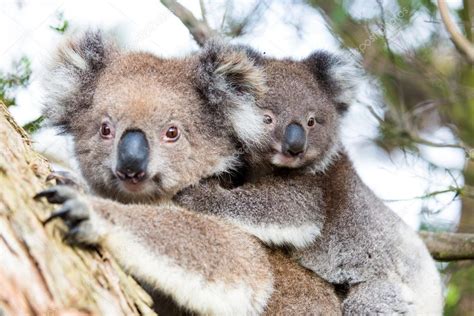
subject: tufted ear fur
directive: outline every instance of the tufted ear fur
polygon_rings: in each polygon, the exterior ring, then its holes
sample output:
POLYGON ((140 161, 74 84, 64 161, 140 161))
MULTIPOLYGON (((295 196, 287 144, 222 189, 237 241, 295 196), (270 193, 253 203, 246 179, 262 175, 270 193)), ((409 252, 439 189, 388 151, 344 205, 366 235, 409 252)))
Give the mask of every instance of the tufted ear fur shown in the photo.
POLYGON ((108 64, 115 52, 115 45, 104 40, 103 34, 99 31, 94 31, 90 30, 80 35, 69 38, 61 45, 48 69, 44 80, 45 84, 46 96, 45 101, 44 116, 48 117, 50 125, 59 127, 64 132, 69 132, 74 122, 76 116, 91 105, 96 83, 102 69, 108 64))
POLYGON ((266 88, 264 72, 258 65, 255 54, 249 54, 249 49, 226 44, 217 40, 212 40, 207 43, 200 56, 198 70, 198 87, 213 108, 223 114, 225 119, 229 119, 239 139, 245 143, 257 144, 261 142, 265 128, 262 117, 256 105, 257 99, 265 94, 266 88))
POLYGON ((335 54, 324 51, 317 51, 308 56, 304 61, 311 70, 324 91, 333 99, 339 112, 344 113, 357 97, 358 91, 360 84, 364 79, 364 73, 360 65, 349 56, 339 54, 335 54))

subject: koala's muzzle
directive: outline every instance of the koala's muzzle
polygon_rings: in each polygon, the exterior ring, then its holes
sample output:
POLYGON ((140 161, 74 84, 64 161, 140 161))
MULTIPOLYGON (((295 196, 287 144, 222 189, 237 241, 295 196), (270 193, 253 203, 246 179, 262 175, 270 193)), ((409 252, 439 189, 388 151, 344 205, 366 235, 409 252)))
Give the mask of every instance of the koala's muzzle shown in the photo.
POLYGON ((290 156, 297 156, 303 152, 304 152, 306 144, 306 134, 304 128, 299 124, 295 123, 291 123, 286 127, 283 140, 282 147, 282 152, 290 156))
POLYGON ((142 131, 134 130, 124 132, 119 142, 117 152, 118 162, 117 160, 116 174, 118 178, 124 181, 130 181, 134 183, 137 183, 145 178, 149 159, 149 146, 145 135, 142 131))

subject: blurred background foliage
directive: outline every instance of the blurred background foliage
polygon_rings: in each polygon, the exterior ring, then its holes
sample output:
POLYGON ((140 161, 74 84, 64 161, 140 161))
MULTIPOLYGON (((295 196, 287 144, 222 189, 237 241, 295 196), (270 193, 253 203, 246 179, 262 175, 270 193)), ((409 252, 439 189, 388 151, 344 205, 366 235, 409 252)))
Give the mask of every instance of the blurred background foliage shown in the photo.
MULTIPOLYGON (((6 73, 0 72, 0 102, 4 103, 8 107, 16 105, 16 101, 15 99, 16 93, 19 88, 26 88, 29 84, 32 73, 30 60, 25 56, 23 56, 13 63, 10 71, 6 73)), ((49 27, 60 34, 64 34, 69 28, 69 22, 64 17, 63 12, 58 12, 56 15, 57 22, 49 27)), ((40 117, 22 126, 26 131, 31 134, 40 129, 44 117, 40 117)))
POLYGON ((17 88, 26 87, 29 83, 31 73, 30 62, 27 57, 23 56, 11 66, 12 70, 6 73, 0 72, 0 101, 4 103, 7 107, 15 105, 15 96, 17 88))
MULTIPOLYGON (((439 15, 437 3, 427 0, 395 0, 389 1, 373 0, 376 10, 367 14, 354 14, 353 7, 362 2, 355 0, 292 0, 296 3, 306 3, 308 10, 315 9, 319 11, 341 46, 361 57, 365 68, 383 92, 384 113, 370 109, 379 122, 379 134, 373 141, 389 153, 397 149, 418 153, 420 145, 427 146, 461 148, 465 153, 464 184, 460 186, 451 186, 442 191, 430 193, 421 198, 429 199, 441 192, 456 192, 455 198, 462 198, 462 212, 458 231, 473 233, 474 229, 474 114, 474 67, 457 47, 451 43, 439 15), (429 135, 441 127, 448 128, 457 137, 455 142, 443 143, 433 140, 429 135), (429 36, 418 34, 420 20, 425 24, 420 29, 427 28, 429 36)), ((474 262, 457 262, 442 266, 447 283, 446 315, 474 315, 474 262)), ((253 9, 244 17, 236 18, 232 13, 238 6, 238 1, 228 1, 219 31, 232 39, 252 32, 254 26, 268 7, 267 1, 256 1, 253 9)), ((15 105, 15 90, 29 84, 31 73, 29 58, 23 57, 12 65, 11 71, 0 74, 0 100, 8 106, 15 105)), ((474 0, 463 0, 459 9, 451 13, 456 24, 464 36, 472 43, 474 30, 474 0)), ((58 23, 49 27, 63 34, 69 27, 69 23, 60 12, 57 17, 58 23)), ((31 134, 40 127, 42 117, 24 126, 31 134)), ((205 5, 201 0, 202 20, 207 23, 205 5)), ((298 28, 297 21, 287 21, 298 28)), ((424 225, 421 229, 437 229, 424 225)), ((442 168, 434 164, 433 168, 442 168)))

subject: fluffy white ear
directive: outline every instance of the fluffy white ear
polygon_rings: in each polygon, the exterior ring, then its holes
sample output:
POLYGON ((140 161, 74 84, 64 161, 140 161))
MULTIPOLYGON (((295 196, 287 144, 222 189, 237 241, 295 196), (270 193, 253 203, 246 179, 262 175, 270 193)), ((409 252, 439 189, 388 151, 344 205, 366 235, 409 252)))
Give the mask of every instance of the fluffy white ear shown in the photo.
POLYGON ((265 128, 262 115, 256 104, 256 100, 266 92, 266 86, 264 72, 258 64, 257 54, 246 48, 229 45, 217 40, 211 40, 205 47, 200 55, 198 69, 198 87, 208 101, 210 106, 215 108, 224 118, 229 120, 238 138, 244 143, 250 145, 256 145, 262 141, 265 128))
POLYGON ((47 119, 50 125, 59 127, 64 133, 69 131, 75 115, 90 106, 97 79, 101 71, 111 59, 115 50, 115 45, 104 40, 102 32, 89 30, 79 35, 72 36, 66 39, 64 43, 58 49, 46 72, 43 80, 46 93, 44 102, 45 106, 43 110, 43 114, 47 119))
POLYGON ((309 66, 318 82, 321 86, 333 99, 339 112, 345 112, 348 108, 356 99, 365 76, 363 69, 359 63, 348 55, 331 53, 324 51, 316 51, 303 61, 309 66))

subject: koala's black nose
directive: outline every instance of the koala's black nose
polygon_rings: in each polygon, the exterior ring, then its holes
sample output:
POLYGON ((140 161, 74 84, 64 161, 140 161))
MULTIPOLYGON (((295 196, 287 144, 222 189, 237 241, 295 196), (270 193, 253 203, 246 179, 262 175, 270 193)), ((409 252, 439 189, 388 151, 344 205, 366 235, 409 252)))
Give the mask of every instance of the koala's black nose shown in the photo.
POLYGON ((134 130, 124 132, 119 142, 117 154, 118 156, 116 171, 117 176, 122 180, 129 180, 136 183, 144 179, 147 169, 149 157, 149 146, 145 135, 142 131, 134 130))
POLYGON ((300 124, 292 123, 287 126, 285 130, 284 137, 282 145, 282 152, 292 156, 296 156, 303 152, 305 148, 306 142, 306 134, 304 128, 300 124))

